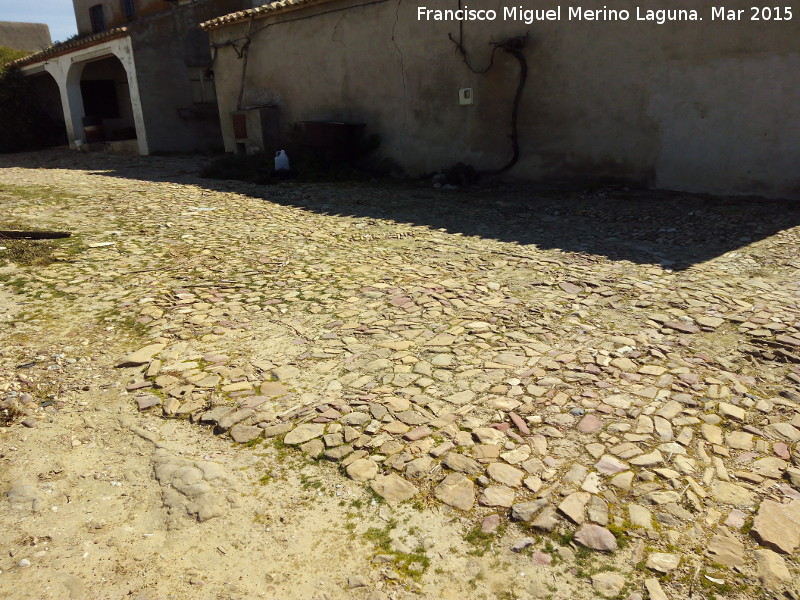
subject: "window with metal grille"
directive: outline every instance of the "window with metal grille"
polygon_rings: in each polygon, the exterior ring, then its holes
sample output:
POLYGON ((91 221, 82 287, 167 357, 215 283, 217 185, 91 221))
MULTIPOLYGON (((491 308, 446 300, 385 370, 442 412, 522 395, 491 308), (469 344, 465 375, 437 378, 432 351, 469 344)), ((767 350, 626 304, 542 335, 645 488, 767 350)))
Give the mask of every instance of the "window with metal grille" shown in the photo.
POLYGON ((135 0, 121 0, 122 8, 123 13, 127 19, 134 19, 136 11, 135 0))
POLYGON ((205 67, 189 68, 189 76, 193 102, 196 103, 216 103, 216 93, 213 75, 213 71, 205 67))
POLYGON ((103 7, 101 3, 97 5, 91 6, 89 10, 92 30, 93 33, 97 33, 105 31, 105 27, 104 18, 103 7))

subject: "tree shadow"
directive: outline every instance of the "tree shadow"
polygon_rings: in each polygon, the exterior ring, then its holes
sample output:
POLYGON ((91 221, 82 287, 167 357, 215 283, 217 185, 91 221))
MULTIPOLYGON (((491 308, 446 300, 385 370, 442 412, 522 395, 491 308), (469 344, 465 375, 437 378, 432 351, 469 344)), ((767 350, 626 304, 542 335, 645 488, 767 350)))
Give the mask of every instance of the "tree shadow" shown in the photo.
MULTIPOLYGON (((484 187, 461 190, 435 190, 428 183, 402 182, 304 183, 286 182, 275 185, 258 185, 244 182, 201 179, 198 173, 208 157, 193 156, 131 157, 100 153, 84 154, 55 149, 49 151, 0 156, 0 169, 12 166, 32 168, 79 169, 120 178, 198 185, 208 190, 238 193, 331 216, 383 219, 514 244, 519 252, 527 254, 536 249, 551 249, 603 256, 611 260, 658 265, 678 271, 741 248, 800 224, 800 202, 749 197, 730 197, 671 192, 603 188, 593 191, 547 189, 541 186, 490 182, 484 187)), ((799 249, 786 259, 799 260, 799 249)))

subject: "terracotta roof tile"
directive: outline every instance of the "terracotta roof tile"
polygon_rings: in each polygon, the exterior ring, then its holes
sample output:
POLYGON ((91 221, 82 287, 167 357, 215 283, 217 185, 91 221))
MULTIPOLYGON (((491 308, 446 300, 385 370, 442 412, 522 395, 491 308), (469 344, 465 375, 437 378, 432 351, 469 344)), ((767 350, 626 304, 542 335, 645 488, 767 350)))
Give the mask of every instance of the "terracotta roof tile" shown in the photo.
POLYGON ((128 34, 128 27, 119 27, 102 32, 82 37, 76 38, 63 42, 54 44, 40 51, 25 57, 10 62, 9 65, 15 67, 19 67, 38 62, 46 59, 65 54, 78 49, 95 45, 104 41, 124 36, 128 34))
POLYGON ((289 10, 311 4, 323 2, 325 0, 277 0, 272 2, 253 8, 224 15, 204 22, 200 24, 200 28, 204 30, 214 29, 222 26, 247 20, 254 17, 263 16, 273 12, 289 10))

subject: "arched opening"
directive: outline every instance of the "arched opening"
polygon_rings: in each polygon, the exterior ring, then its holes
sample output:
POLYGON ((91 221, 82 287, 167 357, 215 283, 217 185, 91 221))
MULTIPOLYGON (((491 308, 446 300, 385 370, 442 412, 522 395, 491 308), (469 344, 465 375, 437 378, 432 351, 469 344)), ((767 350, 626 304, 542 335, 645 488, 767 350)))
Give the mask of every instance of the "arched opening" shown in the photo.
POLYGON ((31 126, 33 130, 31 135, 36 147, 49 147, 60 146, 68 144, 67 132, 59 89, 57 83, 52 75, 45 71, 27 78, 26 82, 28 87, 32 121, 31 126))
POLYGON ((127 73, 123 65, 115 55, 86 63, 80 77, 80 88, 83 105, 83 126, 85 141, 89 143, 100 142, 114 142, 137 139, 136 130, 127 73))

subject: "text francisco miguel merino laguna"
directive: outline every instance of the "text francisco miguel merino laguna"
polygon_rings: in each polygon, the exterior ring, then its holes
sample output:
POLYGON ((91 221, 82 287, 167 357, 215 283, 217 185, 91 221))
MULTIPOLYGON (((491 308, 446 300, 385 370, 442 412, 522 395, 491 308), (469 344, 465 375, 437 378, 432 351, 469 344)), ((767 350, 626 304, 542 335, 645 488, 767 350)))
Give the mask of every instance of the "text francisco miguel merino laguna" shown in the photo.
MULTIPOLYGON (((634 10, 614 9, 604 7, 597 9, 587 9, 579 6, 557 7, 546 9, 527 9, 522 6, 504 6, 501 12, 490 9, 472 9, 467 6, 457 9, 431 9, 420 5, 417 10, 417 18, 421 21, 496 21, 498 17, 508 21, 521 21, 528 25, 540 21, 559 21, 563 20, 574 21, 649 21, 661 24, 670 21, 700 21, 704 19, 697 10, 675 9, 643 9, 637 6, 634 10)), ((736 15, 730 15, 735 11, 729 11, 724 8, 715 7, 710 16, 712 20, 739 20, 742 10, 736 15)), ((777 20, 791 20, 790 12, 785 17, 777 20)))

